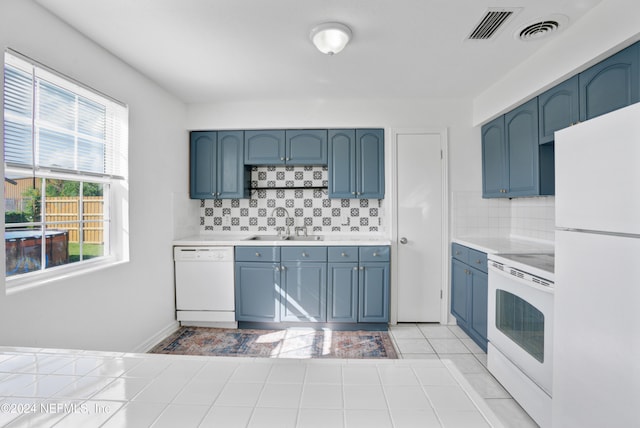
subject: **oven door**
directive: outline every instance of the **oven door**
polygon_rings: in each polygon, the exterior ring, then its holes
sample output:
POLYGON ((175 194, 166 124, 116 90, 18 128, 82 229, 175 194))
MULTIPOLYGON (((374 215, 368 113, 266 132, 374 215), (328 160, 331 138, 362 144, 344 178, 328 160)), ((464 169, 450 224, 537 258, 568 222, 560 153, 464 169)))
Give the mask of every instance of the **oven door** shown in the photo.
POLYGON ((552 336, 553 316, 553 288, 537 284, 509 273, 510 269, 506 272, 490 265, 488 285, 488 341, 514 365, 551 397, 552 387, 552 352, 553 340, 552 336))

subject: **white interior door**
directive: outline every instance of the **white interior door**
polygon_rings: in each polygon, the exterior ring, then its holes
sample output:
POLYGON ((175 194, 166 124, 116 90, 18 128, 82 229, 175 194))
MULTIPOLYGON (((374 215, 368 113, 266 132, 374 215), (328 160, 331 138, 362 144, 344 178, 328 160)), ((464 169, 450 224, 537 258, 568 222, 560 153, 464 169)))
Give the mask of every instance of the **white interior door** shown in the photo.
POLYGON ((441 322, 441 291, 443 284, 443 243, 445 227, 443 221, 443 196, 445 189, 443 182, 443 135, 439 133, 405 133, 397 132, 396 137, 397 228, 396 226, 397 252, 396 260, 397 322, 441 322))

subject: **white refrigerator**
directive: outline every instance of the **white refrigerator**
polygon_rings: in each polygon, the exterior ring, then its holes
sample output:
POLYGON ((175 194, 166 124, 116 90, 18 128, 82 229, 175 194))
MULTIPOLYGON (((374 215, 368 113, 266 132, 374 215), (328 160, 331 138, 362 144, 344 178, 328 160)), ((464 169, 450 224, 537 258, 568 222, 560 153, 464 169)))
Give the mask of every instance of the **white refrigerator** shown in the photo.
POLYGON ((639 103, 590 120, 557 132, 555 138, 556 204, 556 233, 554 325, 553 392, 552 419, 554 428, 577 427, 640 427, 640 107, 639 103))

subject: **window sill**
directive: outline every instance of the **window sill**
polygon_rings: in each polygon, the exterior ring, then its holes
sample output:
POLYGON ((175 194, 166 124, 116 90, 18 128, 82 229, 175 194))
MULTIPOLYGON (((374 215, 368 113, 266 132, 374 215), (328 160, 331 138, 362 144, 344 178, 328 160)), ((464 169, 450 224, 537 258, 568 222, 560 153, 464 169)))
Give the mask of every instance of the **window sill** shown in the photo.
POLYGON ((83 262, 76 266, 70 266, 66 265, 60 268, 53 268, 40 272, 31 274, 23 278, 18 277, 14 278, 9 277, 5 279, 6 291, 7 296, 58 282, 117 266, 123 264, 128 263, 128 260, 117 260, 114 258, 105 258, 100 260, 83 262))

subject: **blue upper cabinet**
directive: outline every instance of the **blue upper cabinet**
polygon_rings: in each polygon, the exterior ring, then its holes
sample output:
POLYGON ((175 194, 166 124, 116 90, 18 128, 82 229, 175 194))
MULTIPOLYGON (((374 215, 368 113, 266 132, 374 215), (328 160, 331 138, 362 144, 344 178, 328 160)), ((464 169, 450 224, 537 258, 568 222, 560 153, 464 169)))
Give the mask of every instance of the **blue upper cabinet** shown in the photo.
POLYGON ((504 197, 508 187, 507 179, 507 157, 504 126, 504 116, 500 116, 482 127, 482 172, 483 198, 504 197))
POLYGON ((212 131, 205 132, 191 132, 190 137, 190 197, 193 199, 209 199, 215 197, 216 189, 216 172, 215 167, 216 159, 217 133, 212 131))
POLYGON ((384 198, 384 131, 380 129, 346 129, 342 130, 329 130, 329 156, 328 160, 329 180, 329 198, 375 198, 380 199, 384 198))
POLYGON ((253 131, 245 131, 245 156, 244 161, 246 165, 327 165, 327 130, 255 130, 253 131))
POLYGON ((538 123, 538 99, 534 98, 505 115, 505 138, 507 146, 508 160, 508 188, 507 192, 509 196, 530 196, 539 194, 538 123))
POLYGON ((285 146, 285 163, 288 165, 327 165, 327 130, 287 130, 285 134, 286 145, 285 146))
POLYGON ((243 161, 244 146, 243 141, 243 131, 195 131, 190 134, 190 198, 195 199, 243 198, 248 197, 250 174, 243 161))
POLYGON ((357 162, 356 166, 357 176, 357 198, 373 198, 380 199, 384 198, 384 134, 382 129, 356 129, 356 156, 357 162))
POLYGON ((539 128, 539 143, 543 144, 555 141, 554 132, 577 123, 579 120, 579 91, 578 76, 574 76, 566 81, 561 83, 542 94, 538 98, 539 128))
POLYGON ((251 131, 245 131, 244 140, 244 163, 247 165, 284 165, 286 160, 285 141, 285 130, 253 130, 251 131))
POLYGON ((329 130, 328 143, 328 149, 329 153, 328 162, 328 171, 329 175, 328 180, 329 187, 328 192, 329 198, 342 198, 347 199, 356 197, 356 154, 355 135, 356 133, 354 129, 342 129, 340 130, 329 130))
POLYGON ((482 127, 482 154, 483 198, 490 198, 501 197, 506 198, 529 196, 549 195, 554 193, 554 167, 553 144, 540 145, 538 135, 538 99, 535 98, 502 116, 497 118, 482 127))
POLYGON ((580 120, 584 121, 640 101, 640 44, 636 43, 579 74, 580 98, 580 120))

